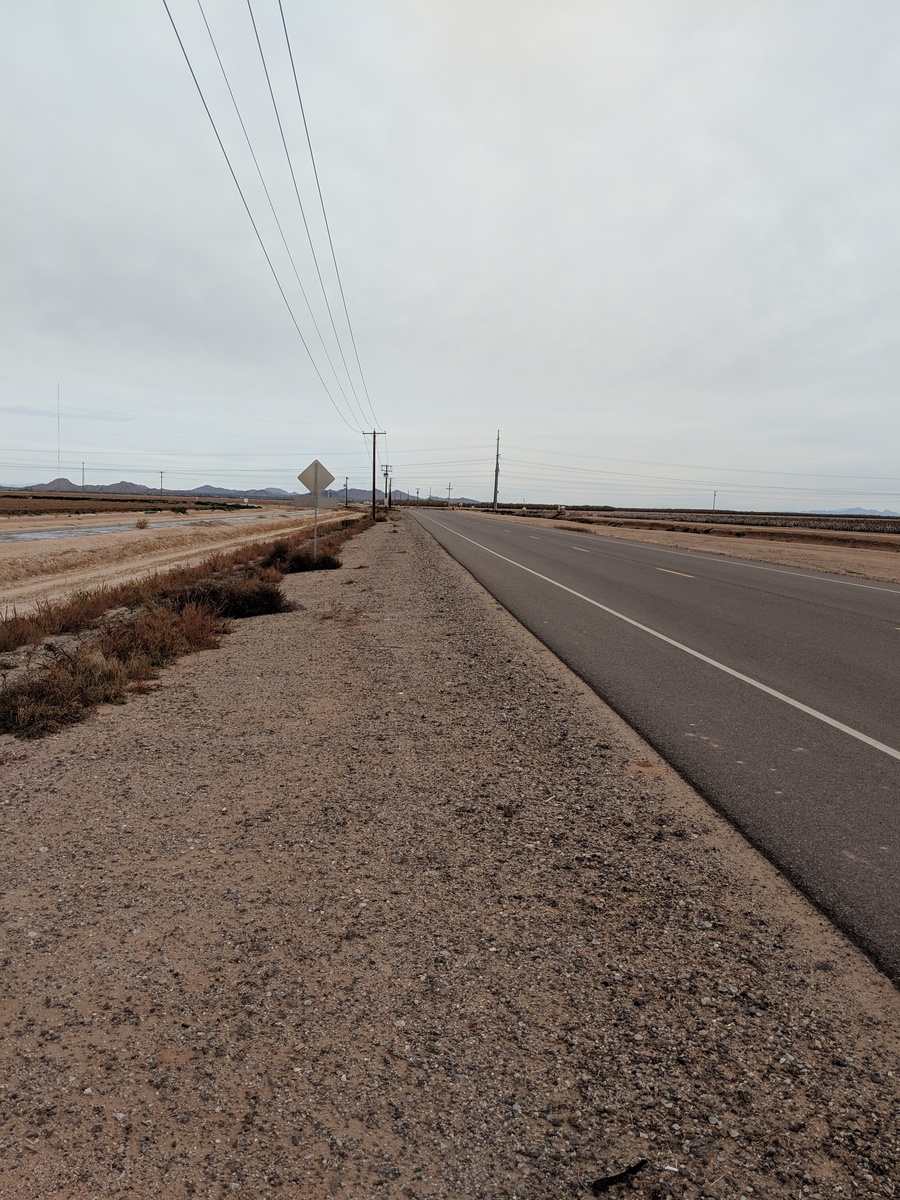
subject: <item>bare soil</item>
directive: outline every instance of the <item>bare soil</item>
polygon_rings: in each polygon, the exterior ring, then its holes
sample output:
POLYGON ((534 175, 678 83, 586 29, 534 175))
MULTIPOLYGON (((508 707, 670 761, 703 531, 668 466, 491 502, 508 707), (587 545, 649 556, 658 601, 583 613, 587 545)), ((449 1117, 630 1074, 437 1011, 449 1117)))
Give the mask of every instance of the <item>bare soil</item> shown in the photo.
MULTIPOLYGON (((120 526, 118 532, 89 534, 52 540, 0 542, 0 610, 16 607, 21 611, 34 601, 58 599, 79 589, 121 582, 147 573, 197 561, 213 553, 229 551, 249 542, 269 540, 311 527, 314 516, 310 510, 286 509, 266 512, 244 520, 225 516, 183 518, 188 524, 172 525, 172 513, 146 514, 147 528, 136 529, 138 514, 95 517, 32 517, 10 518, 1 525, 4 533, 120 526)), ((318 522, 323 530, 347 515, 345 511, 318 522)))
POLYGON ((33 746, 0 739, 0 880, 5 914, 0 955, 0 1194, 13 1200, 42 1197, 465 1198, 536 1200, 592 1195, 591 1182, 645 1161, 644 1168, 610 1193, 654 1198, 895 1196, 900 1169, 897 1125, 900 997, 883 977, 579 681, 496 604, 413 520, 379 524, 344 547, 344 569, 285 580, 298 611, 240 622, 220 650, 197 654, 165 673, 158 690, 33 746))

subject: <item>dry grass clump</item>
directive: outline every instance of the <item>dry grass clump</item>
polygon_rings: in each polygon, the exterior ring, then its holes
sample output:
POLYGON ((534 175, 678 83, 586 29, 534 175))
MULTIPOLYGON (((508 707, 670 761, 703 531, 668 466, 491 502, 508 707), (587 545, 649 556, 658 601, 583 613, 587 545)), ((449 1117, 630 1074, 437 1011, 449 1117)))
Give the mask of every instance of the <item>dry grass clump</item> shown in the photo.
POLYGON ((258 567, 241 569, 208 577, 189 584, 168 597, 166 603, 176 610, 192 605, 201 607, 220 617, 239 619, 259 615, 266 615, 290 611, 291 607, 281 588, 281 573, 275 570, 258 567))
POLYGON ((45 637, 63 633, 76 632, 87 627, 120 602, 112 590, 102 587, 89 592, 83 591, 75 593, 65 601, 57 603, 39 601, 30 612, 20 614, 14 609, 6 614, 0 624, 0 652, 15 650, 22 646, 35 644, 45 637))
MULTIPOLYGON (((262 560, 262 565, 274 568, 283 574, 289 574, 307 571, 338 569, 342 564, 340 558, 328 548, 314 556, 311 548, 306 544, 296 546, 285 540, 279 540, 274 543, 272 549, 262 560)), ((322 543, 324 546, 329 539, 323 539, 322 543)))
MULTIPOLYGON (((179 567, 109 587, 105 586, 74 593, 67 600, 56 602, 38 602, 27 612, 8 611, 0 621, 0 653, 39 643, 42 639, 59 634, 79 632, 91 626, 111 610, 120 607, 134 608, 162 602, 203 581, 230 573, 237 568, 255 569, 271 551, 271 542, 242 546, 227 554, 214 554, 196 565, 179 567)), ((260 605, 256 612, 265 613, 284 609, 267 607, 262 595, 268 589, 259 589, 260 605)), ((225 612, 221 615, 245 616, 254 614, 245 603, 241 612, 225 612)), ((356 531, 342 531, 335 535, 339 545, 356 531)), ((235 583, 232 590, 241 590, 240 584, 235 583)))
MULTIPOLYGON (((95 597, 86 593, 79 603, 65 609, 66 624, 73 625, 78 614, 85 620, 79 637, 69 646, 45 646, 46 659, 0 688, 0 731, 27 738, 41 736, 82 720, 99 704, 123 701, 128 690, 143 690, 155 671, 187 653, 217 647, 229 619, 287 611, 290 607, 281 589, 279 573, 257 567, 239 567, 224 571, 208 570, 204 578, 195 568, 172 572, 173 578, 158 577, 142 583, 130 596, 132 612, 118 613, 95 628, 86 630, 86 624, 96 620, 95 597)), ((100 601, 107 612, 113 595, 121 601, 120 589, 104 589, 100 601)))
POLYGON ((121 700, 127 685, 126 667, 118 660, 108 661, 100 651, 80 647, 70 652, 57 652, 55 661, 12 686, 4 686, 0 691, 0 731, 27 738, 41 736, 82 720, 98 704, 121 700))
POLYGON ((43 660, 0 686, 0 732, 34 738, 83 720, 98 704, 123 701, 128 691, 143 690, 155 671, 183 655, 218 646, 229 620, 292 610, 281 588, 282 575, 294 571, 340 567, 335 551, 350 537, 372 523, 356 522, 321 540, 322 552, 313 563, 310 545, 297 540, 240 547, 229 555, 215 555, 197 565, 178 568, 119 585, 77 593, 62 603, 41 603, 29 614, 10 613, 0 623, 0 652, 38 644, 51 635, 74 634, 68 645, 45 645, 43 660))
POLYGON ((95 635, 86 635, 69 646, 50 647, 50 660, 9 685, 0 686, 0 732, 26 738, 38 737, 84 720, 98 704, 123 701, 128 690, 141 690, 155 670, 180 656, 201 649, 215 648, 226 627, 220 619, 198 605, 187 605, 179 611, 158 607, 139 612, 135 617, 106 622, 95 635))
POLYGON ((309 537, 277 540, 260 562, 262 566, 274 568, 283 574, 288 574, 316 570, 328 570, 341 568, 342 564, 339 554, 340 549, 348 539, 372 526, 373 522, 370 516, 360 520, 346 523, 343 528, 318 539, 317 554, 314 558, 309 537))
POLYGON ((219 645, 220 635, 227 627, 219 616, 200 604, 186 603, 181 608, 155 607, 140 611, 135 618, 106 623, 100 629, 93 645, 109 658, 116 658, 126 664, 130 679, 146 679, 153 669, 163 666, 181 656, 198 650, 214 648, 219 645))

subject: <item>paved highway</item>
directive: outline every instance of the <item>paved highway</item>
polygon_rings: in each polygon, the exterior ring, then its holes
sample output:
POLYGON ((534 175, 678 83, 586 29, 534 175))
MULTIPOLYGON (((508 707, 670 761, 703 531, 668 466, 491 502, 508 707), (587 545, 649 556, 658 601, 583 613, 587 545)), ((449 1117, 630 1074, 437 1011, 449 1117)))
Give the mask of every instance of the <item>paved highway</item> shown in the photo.
POLYGON ((450 512, 415 514, 425 528, 511 612, 587 682, 869 954, 896 983, 900 979, 900 589, 892 585, 524 525, 505 519, 450 512))

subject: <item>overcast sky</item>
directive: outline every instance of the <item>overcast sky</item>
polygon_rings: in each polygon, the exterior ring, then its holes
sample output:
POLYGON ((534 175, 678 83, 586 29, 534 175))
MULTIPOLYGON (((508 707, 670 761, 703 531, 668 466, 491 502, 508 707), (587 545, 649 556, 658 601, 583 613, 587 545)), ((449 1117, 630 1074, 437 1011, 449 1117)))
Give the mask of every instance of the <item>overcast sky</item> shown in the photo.
POLYGON ((339 350, 325 309, 245 0, 204 0, 204 10, 323 340, 316 334, 229 97, 196 0, 169 0, 169 7, 295 318, 326 383, 320 382, 274 281, 160 0, 0 0, 0 240, 0 483, 53 479, 57 465, 57 384, 61 473, 79 482, 134 481, 178 486, 298 487, 295 476, 314 457, 357 487, 371 479, 361 429, 384 428, 396 487, 490 499, 496 431, 501 430, 501 499, 626 504, 697 504, 757 508, 900 507, 900 165, 900 6, 893 0, 282 0, 295 63, 366 388, 359 376, 334 275, 276 0, 251 0, 310 232, 342 345, 339 350))

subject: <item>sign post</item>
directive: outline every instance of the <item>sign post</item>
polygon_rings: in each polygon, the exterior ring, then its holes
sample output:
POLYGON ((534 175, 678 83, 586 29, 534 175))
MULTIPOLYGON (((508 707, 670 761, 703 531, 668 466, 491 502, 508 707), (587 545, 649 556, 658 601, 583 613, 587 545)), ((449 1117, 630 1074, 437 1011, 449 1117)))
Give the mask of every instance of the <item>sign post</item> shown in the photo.
POLYGON ((333 482, 335 478, 316 458, 297 478, 313 494, 314 519, 314 560, 317 560, 317 518, 319 502, 319 494, 333 482))

